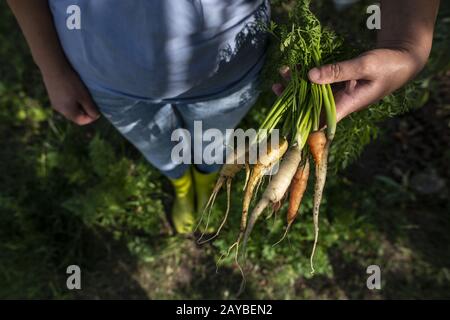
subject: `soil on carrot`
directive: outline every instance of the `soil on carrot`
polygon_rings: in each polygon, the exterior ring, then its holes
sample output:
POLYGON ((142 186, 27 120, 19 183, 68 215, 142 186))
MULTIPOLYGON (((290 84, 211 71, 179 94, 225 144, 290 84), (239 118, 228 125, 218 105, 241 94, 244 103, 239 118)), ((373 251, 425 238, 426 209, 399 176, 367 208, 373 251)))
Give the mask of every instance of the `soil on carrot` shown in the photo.
MULTIPOLYGON (((351 241, 328 250, 334 277, 318 275, 310 279, 299 277, 287 280, 279 277, 282 267, 267 271, 262 265, 251 265, 249 269, 257 272, 248 272, 247 287, 241 298, 310 298, 331 299, 440 298, 450 298, 450 283, 447 272, 450 268, 449 230, 450 226, 448 197, 450 176, 449 166, 450 154, 438 146, 450 145, 449 129, 450 113, 450 92, 449 87, 440 91, 438 96, 422 108, 386 122, 382 125, 384 133, 378 140, 368 146, 357 162, 342 173, 346 191, 342 193, 342 186, 333 186, 329 189, 331 202, 334 197, 352 197, 354 207, 364 208, 364 197, 372 197, 375 207, 370 217, 377 230, 377 251, 370 250, 363 244, 359 246, 351 241), (379 265, 382 271, 382 290, 368 290, 366 286, 366 267, 373 264, 379 265), (371 190, 366 194, 354 197, 362 189, 371 190), (286 281, 292 284, 289 290, 284 287, 286 281)), ((232 298, 242 281, 236 269, 225 267, 216 272, 213 247, 208 245, 199 247, 193 238, 177 238, 171 244, 165 243, 165 253, 151 261, 136 261, 119 242, 112 242, 109 248, 97 249, 91 256, 99 260, 86 271, 86 289, 77 294, 76 298, 189 298, 193 299, 232 298)), ((148 246, 157 246, 163 243, 156 238, 148 246)), ((97 238, 97 242, 110 244, 110 240, 97 238)), ((439 79, 443 83, 450 81, 450 75, 439 79)))

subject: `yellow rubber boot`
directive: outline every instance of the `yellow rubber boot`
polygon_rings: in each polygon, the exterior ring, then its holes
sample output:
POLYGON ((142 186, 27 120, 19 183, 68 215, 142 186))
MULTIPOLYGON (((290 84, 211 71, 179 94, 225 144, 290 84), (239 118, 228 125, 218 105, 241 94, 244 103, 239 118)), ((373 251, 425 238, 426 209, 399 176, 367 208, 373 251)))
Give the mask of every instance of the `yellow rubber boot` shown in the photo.
POLYGON ((195 203, 194 188, 191 170, 187 170, 185 174, 178 179, 170 179, 174 188, 175 192, 175 198, 174 203, 172 208, 171 217, 175 228, 178 233, 183 234, 191 233, 194 229, 196 220, 195 207, 195 203))
POLYGON ((218 176, 218 172, 207 174, 199 172, 194 166, 193 173, 195 186, 196 204, 197 211, 201 213, 203 210, 210 196, 213 189, 218 176))

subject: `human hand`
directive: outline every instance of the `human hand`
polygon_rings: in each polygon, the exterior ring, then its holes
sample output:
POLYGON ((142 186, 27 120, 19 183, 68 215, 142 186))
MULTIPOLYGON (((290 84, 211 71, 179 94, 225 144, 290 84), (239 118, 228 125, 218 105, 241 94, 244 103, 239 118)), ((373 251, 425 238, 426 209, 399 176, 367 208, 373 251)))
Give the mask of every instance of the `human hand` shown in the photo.
MULTIPOLYGON (((319 84, 336 84, 333 88, 336 103, 337 121, 356 111, 358 111, 378 101, 401 87, 414 77, 423 68, 425 61, 411 51, 403 48, 382 48, 368 51, 353 59, 311 69, 308 74, 310 81, 319 84)), ((272 89, 278 96, 283 90, 282 84, 274 84, 272 89)), ((285 69, 280 71, 283 77, 289 79, 289 71, 285 69)))
POLYGON ((60 113, 67 119, 81 126, 89 124, 98 119, 100 115, 94 102, 91 97, 89 92, 77 74, 72 69, 67 69, 63 71, 55 73, 43 73, 43 78, 53 109, 60 113))

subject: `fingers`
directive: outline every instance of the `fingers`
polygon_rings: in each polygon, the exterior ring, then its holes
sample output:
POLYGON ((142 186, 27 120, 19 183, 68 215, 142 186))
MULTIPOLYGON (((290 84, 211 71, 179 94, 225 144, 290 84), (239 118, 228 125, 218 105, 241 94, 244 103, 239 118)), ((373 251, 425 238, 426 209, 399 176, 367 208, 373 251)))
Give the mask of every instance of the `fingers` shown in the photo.
MULTIPOLYGON (((279 73, 285 81, 289 81, 291 77, 291 72, 288 66, 284 66, 279 69, 279 73)), ((284 90, 285 88, 283 84, 279 83, 276 83, 272 85, 272 91, 278 96, 280 96, 284 90)))
POLYGON ((346 89, 336 92, 335 95, 337 121, 341 120, 347 116, 352 113, 360 110, 378 101, 383 98, 385 94, 385 90, 383 86, 376 82, 371 82, 367 81, 355 84, 349 85, 346 89))
POLYGON ((282 66, 279 70, 279 74, 282 76, 284 80, 289 81, 291 77, 291 72, 288 66, 282 66))
MULTIPOLYGON (((319 84, 330 84, 347 81, 343 89, 338 91, 335 95, 337 119, 339 121, 351 113, 359 110, 377 101, 383 97, 384 89, 377 82, 369 81, 373 78, 370 73, 369 66, 370 57, 362 55, 354 59, 326 65, 311 69, 308 74, 310 81, 319 84)), ((290 79, 291 73, 288 67, 283 67, 278 71, 285 81, 290 79)), ((272 90, 276 95, 280 96, 285 88, 282 83, 277 83, 272 86, 272 90)))
POLYGON ((93 118, 87 114, 84 110, 86 110, 79 104, 70 105, 70 106, 59 107, 59 108, 55 107, 55 110, 61 114, 67 119, 81 126, 83 126, 91 123, 98 119, 98 116, 97 118, 93 118))
POLYGON ((53 108, 69 120, 79 125, 85 125, 93 122, 99 118, 100 114, 88 90, 76 73, 70 71, 61 76, 44 76, 44 82, 53 108))
POLYGON ((91 123, 95 121, 100 118, 100 114, 97 108, 90 95, 86 95, 77 103, 75 105, 64 109, 68 109, 62 114, 67 118, 73 122, 79 125, 83 126, 91 123))
POLYGON ((94 119, 87 115, 80 112, 72 121, 77 124, 81 126, 87 125, 93 122, 98 119, 94 119))
POLYGON ((284 86, 281 84, 279 83, 277 83, 272 85, 272 91, 278 96, 280 96, 284 90, 284 86))
POLYGON ((81 106, 84 111, 88 116, 94 120, 97 120, 100 116, 100 114, 97 108, 97 107, 90 96, 88 96, 81 102, 81 106))
POLYGON ((308 74, 309 79, 313 82, 319 84, 329 84, 351 80, 365 79, 368 75, 366 59, 362 56, 361 56, 354 59, 327 65, 311 69, 308 74))

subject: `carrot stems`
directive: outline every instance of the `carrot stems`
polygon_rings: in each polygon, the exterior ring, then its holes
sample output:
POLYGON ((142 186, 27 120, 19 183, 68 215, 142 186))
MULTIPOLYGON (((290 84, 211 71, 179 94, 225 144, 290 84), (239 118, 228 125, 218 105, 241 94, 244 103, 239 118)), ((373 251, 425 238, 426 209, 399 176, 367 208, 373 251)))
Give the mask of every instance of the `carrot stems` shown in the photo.
MULTIPOLYGON (((259 156, 255 165, 245 164, 246 176, 241 221, 237 240, 224 255, 228 256, 232 250, 236 249, 234 256, 237 265, 243 276, 243 286, 245 282, 244 274, 238 260, 239 250, 245 259, 245 250, 254 225, 267 207, 279 208, 283 197, 289 195, 289 203, 285 233, 278 243, 287 235, 298 214, 301 200, 306 189, 309 173, 309 165, 308 158, 312 155, 315 165, 315 179, 313 207, 314 242, 310 258, 311 269, 314 273, 313 259, 317 248, 319 232, 319 211, 327 175, 328 157, 331 143, 336 133, 337 124, 336 105, 330 84, 320 85, 309 81, 307 71, 333 58, 334 51, 341 45, 334 33, 322 27, 319 21, 309 9, 310 0, 297 0, 293 8, 290 24, 282 26, 279 36, 282 65, 288 66, 291 72, 290 80, 282 93, 278 96, 262 122, 259 131, 251 145, 256 142, 258 146, 261 141, 272 139, 275 130, 280 130, 284 151, 278 153, 277 157, 268 157, 267 154, 259 156), (266 182, 263 176, 280 160, 280 169, 266 182), (321 113, 325 114, 326 128, 321 129, 321 113), (266 188, 259 197, 257 193, 258 188, 266 183, 266 188), (253 206, 252 198, 261 198, 253 206), (269 163, 263 164, 263 158, 270 158, 269 163), (310 148, 304 148, 307 143, 310 148)), ((230 201, 227 197, 227 209, 219 230, 223 227, 229 212, 230 201)), ((228 191, 230 187, 229 179, 224 179, 220 184, 226 184, 228 191)), ((210 203, 214 202, 216 196, 212 196, 210 203)), ((275 29, 268 30, 275 35, 275 29)))

